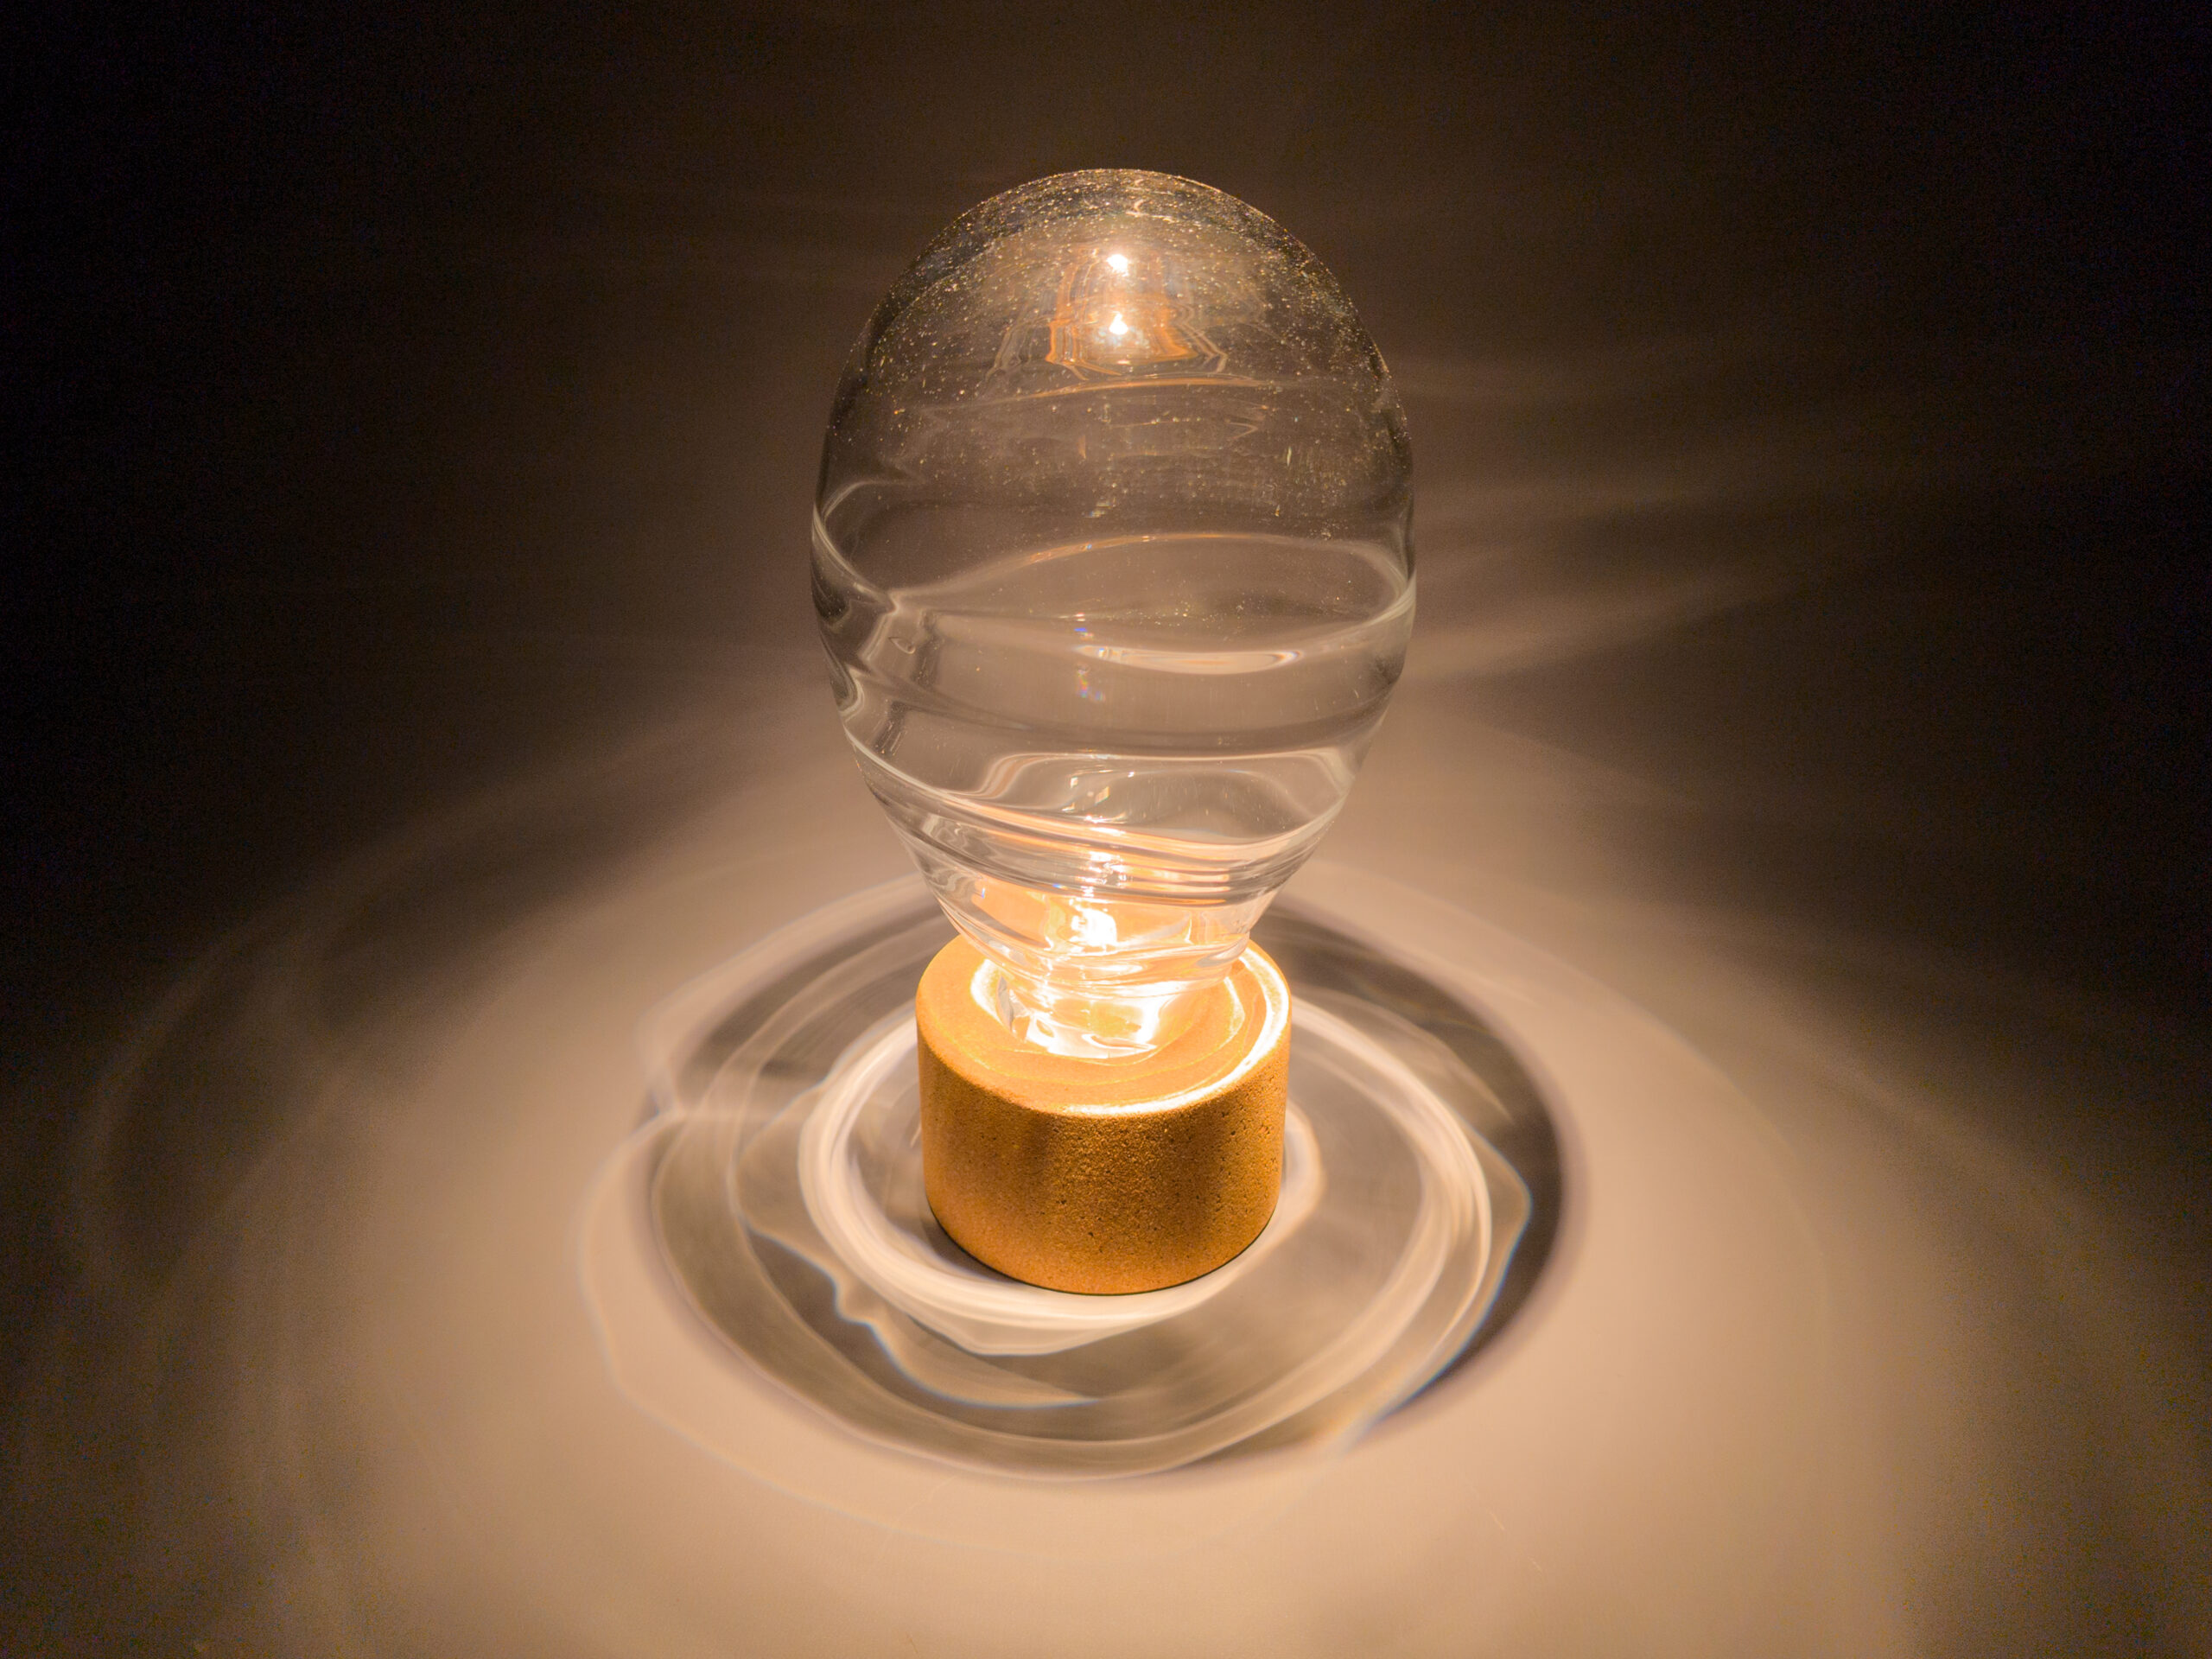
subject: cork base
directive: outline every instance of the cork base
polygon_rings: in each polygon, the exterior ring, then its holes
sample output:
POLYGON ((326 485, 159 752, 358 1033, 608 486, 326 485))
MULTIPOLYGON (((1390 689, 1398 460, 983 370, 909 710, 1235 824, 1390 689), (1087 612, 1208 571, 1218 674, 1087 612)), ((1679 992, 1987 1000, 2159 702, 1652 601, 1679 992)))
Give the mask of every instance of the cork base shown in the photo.
POLYGON ((970 1255, 1007 1275, 1051 1289, 1116 1294, 1163 1288, 1198 1277, 1237 1255, 1264 1228, 1275 1207, 1281 1176, 1290 1010, 1289 991, 1275 965, 1254 947, 1205 999, 1184 1033, 1150 1055, 1109 1061, 1054 1055, 1017 1039, 993 1013, 992 969, 964 938, 944 947, 925 970, 917 997, 923 1167, 926 1196, 941 1225, 970 1255))

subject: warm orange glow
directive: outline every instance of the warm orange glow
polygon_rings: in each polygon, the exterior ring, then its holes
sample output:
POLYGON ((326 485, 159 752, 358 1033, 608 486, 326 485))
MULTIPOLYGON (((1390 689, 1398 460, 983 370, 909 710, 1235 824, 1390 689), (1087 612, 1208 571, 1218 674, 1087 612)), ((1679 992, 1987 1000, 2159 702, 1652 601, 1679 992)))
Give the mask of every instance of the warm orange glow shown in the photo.
POLYGON ((1122 375, 1167 363, 1205 368, 1218 365, 1223 355, 1188 313, 1188 307, 1173 294, 1168 263, 1159 252, 1090 254, 1071 264, 1063 274, 1057 292, 1047 360, 1085 375, 1122 375))

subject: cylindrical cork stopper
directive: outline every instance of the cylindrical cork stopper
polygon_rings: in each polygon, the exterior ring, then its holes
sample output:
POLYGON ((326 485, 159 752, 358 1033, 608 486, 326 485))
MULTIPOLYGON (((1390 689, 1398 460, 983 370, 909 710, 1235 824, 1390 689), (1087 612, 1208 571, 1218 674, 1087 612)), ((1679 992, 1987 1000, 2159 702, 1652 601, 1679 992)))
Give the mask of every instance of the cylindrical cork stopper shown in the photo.
POLYGON ((1281 1184, 1290 1018, 1290 993, 1276 965, 1250 946, 1174 1039, 1145 1056, 1107 1060, 1055 1055, 1017 1038, 996 1015, 993 969, 964 938, 947 945, 926 969, 917 996, 923 1166, 927 1199, 946 1232, 972 1255, 1006 1274, 1046 1287, 1085 1293, 1126 1293, 1162 1288, 1202 1275, 1236 1256, 1262 1230, 1274 1209, 1281 1184))

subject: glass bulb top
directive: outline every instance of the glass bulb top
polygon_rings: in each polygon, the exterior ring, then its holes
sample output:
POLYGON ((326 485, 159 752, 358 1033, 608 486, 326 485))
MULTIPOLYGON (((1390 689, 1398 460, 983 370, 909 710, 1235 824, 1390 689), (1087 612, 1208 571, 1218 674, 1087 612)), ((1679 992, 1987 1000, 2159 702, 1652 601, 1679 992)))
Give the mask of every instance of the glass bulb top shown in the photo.
POLYGON ((1194 995, 1227 971, 1269 898, 1305 858, 1341 804, 1399 673, 1413 613, 1410 464, 1402 414, 1381 358, 1335 281, 1309 251, 1257 211, 1209 187, 1154 173, 1094 170, 1038 180, 971 209, 931 245, 880 303, 847 364, 825 440, 813 536, 815 600, 844 726, 868 781, 950 916, 993 963, 998 1010, 1016 1032, 1058 1052, 1105 1056, 1143 1050, 1173 1034, 1194 995))

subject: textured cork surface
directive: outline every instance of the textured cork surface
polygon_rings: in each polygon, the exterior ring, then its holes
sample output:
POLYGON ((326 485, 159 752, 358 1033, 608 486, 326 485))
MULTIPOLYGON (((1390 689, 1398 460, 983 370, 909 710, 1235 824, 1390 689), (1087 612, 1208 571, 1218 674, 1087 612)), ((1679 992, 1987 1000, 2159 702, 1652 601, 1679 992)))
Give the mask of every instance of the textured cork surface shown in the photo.
POLYGON ((1274 1212, 1281 1181, 1289 1032, 1289 994, 1278 969, 1251 947, 1176 1039, 1154 1053, 1127 1061, 1058 1057, 1016 1039, 989 1009, 988 969, 964 938, 947 945, 925 970, 917 997, 923 1164, 927 1197, 942 1226, 971 1255, 1007 1275, 1051 1288, 1096 1294, 1137 1293, 1183 1282, 1224 1264, 1252 1243, 1274 1212))

